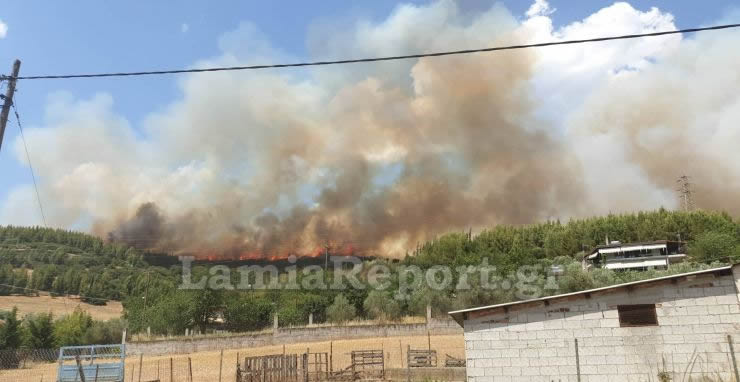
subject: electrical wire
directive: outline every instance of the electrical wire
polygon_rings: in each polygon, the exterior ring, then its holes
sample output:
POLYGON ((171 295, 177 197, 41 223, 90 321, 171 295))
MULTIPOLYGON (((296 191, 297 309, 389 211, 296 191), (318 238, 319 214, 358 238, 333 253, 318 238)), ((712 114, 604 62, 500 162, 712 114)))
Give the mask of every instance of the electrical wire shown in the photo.
MULTIPOLYGON (((471 49, 425 53, 367 58, 292 63, 221 67, 202 68, 171 70, 163 70, 128 72, 97 73, 89 74, 53 75, 22 76, 14 77, 19 80, 60 79, 85 78, 120 77, 192 73, 249 70, 332 65, 401 60, 431 57, 436 57, 498 51, 577 44, 660 36, 691 33, 706 31, 713 31, 740 27, 740 24, 725 24, 706 27, 647 33, 622 35, 583 39, 560 41, 471 49)), ((0 78, 10 79, 13 77, 4 76, 0 78)))
POLYGON ((44 226, 46 227, 48 226, 46 220, 45 215, 36 180, 35 173, 31 160, 24 134, 21 122, 18 111, 16 105, 15 98, 11 104, 11 106, 13 109, 20 134, 26 155, 36 195, 39 208, 44 226))

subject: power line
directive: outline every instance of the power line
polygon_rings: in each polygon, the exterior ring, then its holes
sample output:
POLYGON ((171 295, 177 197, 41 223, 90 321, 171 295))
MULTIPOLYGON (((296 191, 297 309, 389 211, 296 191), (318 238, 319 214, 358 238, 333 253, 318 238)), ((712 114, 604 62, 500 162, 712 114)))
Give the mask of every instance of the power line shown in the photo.
POLYGON ((16 102, 11 103, 15 116, 26 155, 29 165, 30 172, 32 177, 34 187, 37 198, 38 205, 40 210, 42 219, 44 226, 47 226, 45 215, 36 180, 35 173, 27 146, 21 122, 18 111, 17 112, 16 102))
MULTIPOLYGON (((740 27, 740 24, 725 24, 715 26, 668 31, 603 37, 561 41, 482 48, 403 55, 353 59, 346 59, 330 61, 320 61, 278 64, 202 68, 196 69, 163 70, 147 71, 101 73, 85 74, 55 75, 17 76, 16 80, 59 79, 84 78, 118 77, 174 74, 231 71, 297 67, 318 66, 388 61, 467 54, 541 47, 587 43, 661 36, 727 29, 740 27)), ((6 76, 0 78, 10 79, 14 77, 6 76)))

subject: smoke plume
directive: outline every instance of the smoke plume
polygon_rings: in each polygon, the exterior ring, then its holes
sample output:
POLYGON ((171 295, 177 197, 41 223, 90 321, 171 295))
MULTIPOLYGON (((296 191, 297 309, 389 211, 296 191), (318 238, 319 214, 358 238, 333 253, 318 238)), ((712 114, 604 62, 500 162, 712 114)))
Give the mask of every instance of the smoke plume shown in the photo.
MULTIPOLYGON (((64 92, 51 96, 44 125, 28 129, 25 137, 42 157, 34 160, 41 179, 42 197, 52 200, 48 220, 61 227, 87 226, 98 235, 153 250, 209 256, 251 257, 317 254, 328 243, 333 251, 399 256, 423 241, 449 231, 476 230, 502 223, 523 224, 603 213, 676 206, 675 179, 684 174, 694 176, 697 206, 739 212, 740 170, 739 137, 740 99, 738 95, 740 54, 737 33, 723 32, 684 41, 678 36, 598 44, 324 68, 184 75, 179 78, 180 96, 165 108, 152 111, 141 126, 133 126, 115 112, 112 97, 102 93, 89 100, 76 100, 64 92)), ((511 44, 674 29, 672 16, 656 9, 643 12, 618 2, 579 22, 554 29, 547 1, 538 0, 520 20, 500 5, 472 15, 452 0, 442 0, 423 6, 400 6, 383 22, 359 21, 340 35, 328 35, 331 25, 313 27, 308 43, 315 57, 360 57, 511 44)), ((235 65, 296 60, 270 45, 255 27, 247 23, 220 39, 221 56, 197 62, 195 66, 235 65)), ((0 215, 4 222, 22 223, 33 202, 27 186, 12 191, 0 215)))

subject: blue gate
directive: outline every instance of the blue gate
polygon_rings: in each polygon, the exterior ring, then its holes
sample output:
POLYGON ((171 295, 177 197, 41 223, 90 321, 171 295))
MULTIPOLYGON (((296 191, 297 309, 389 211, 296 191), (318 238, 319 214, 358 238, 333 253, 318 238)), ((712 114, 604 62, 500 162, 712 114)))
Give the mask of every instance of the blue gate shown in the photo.
POLYGON ((102 382, 123 382, 125 375, 125 344, 118 345, 104 345, 74 346, 62 347, 59 351, 57 382, 81 382, 79 381, 91 382, 95 381, 102 382))

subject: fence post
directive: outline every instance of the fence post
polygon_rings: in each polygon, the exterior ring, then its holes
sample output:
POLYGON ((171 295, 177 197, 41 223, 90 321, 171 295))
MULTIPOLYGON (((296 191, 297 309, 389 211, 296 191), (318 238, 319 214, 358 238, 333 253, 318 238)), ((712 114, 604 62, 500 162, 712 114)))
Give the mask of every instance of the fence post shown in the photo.
POLYGON ((410 350, 410 345, 407 345, 407 358, 406 362, 407 366, 407 382, 410 382, 411 380, 411 375, 410 360, 409 356, 410 350))
POLYGON ((308 353, 305 353, 302 358, 303 358, 303 363, 304 367, 303 372, 303 378, 304 382, 308 382, 309 377, 308 376, 308 365, 309 361, 308 357, 308 353))
POLYGON ((740 381, 740 373, 739 373, 735 354, 734 349, 732 336, 728 334, 727 337, 733 365, 735 375, 735 379, 736 381, 740 381))
POLYGON ((333 341, 330 341, 330 345, 329 364, 329 368, 330 372, 333 372, 333 341))
POLYGON ((401 364, 401 368, 403 368, 403 358, 402 343, 400 339, 399 341, 399 357, 401 364))
POLYGON ((575 340, 574 338, 575 350, 576 365, 577 377, 577 381, 579 382, 581 381, 580 368, 579 352, 578 347, 578 342, 577 337, 575 340))
POLYGON ((188 357, 188 361, 189 377, 189 382, 191 382, 193 381, 192 372, 192 368, 191 359, 192 358, 188 357))
POLYGON ((142 367, 143 359, 143 353, 140 353, 139 365, 138 382, 141 382, 142 367))
POLYGON ((94 382, 98 382, 98 375, 99 369, 99 365, 100 364, 96 365, 95 373, 94 382))
POLYGON ((170 370, 170 382, 173 382, 173 359, 171 356, 169 360, 170 370))
POLYGON ((223 381, 222 380, 222 374, 223 356, 223 349, 221 349, 220 356, 219 376, 219 382, 223 381))
POLYGON ((75 358, 81 382, 86 382, 85 379, 84 373, 79 356, 77 355, 76 354, 75 358))

